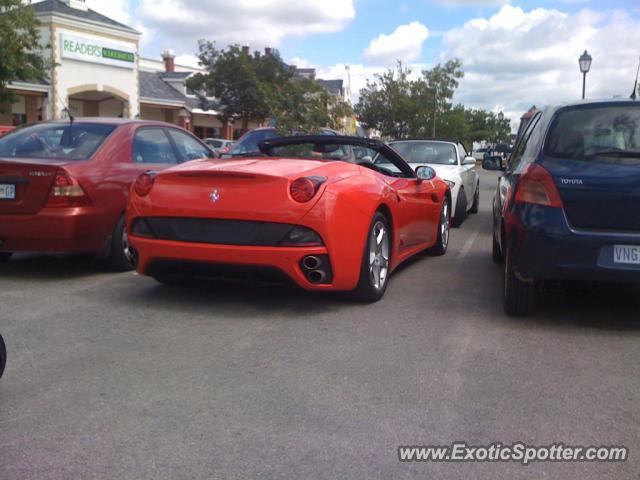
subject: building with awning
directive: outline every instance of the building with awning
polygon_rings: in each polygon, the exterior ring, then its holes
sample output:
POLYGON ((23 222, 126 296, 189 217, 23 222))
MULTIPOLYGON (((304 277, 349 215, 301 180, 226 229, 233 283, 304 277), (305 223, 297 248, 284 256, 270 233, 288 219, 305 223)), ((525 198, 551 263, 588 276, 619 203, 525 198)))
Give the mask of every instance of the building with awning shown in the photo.
MULTIPOLYGON (((242 132, 238 127, 243 122, 227 123, 221 121, 218 114, 219 103, 212 97, 203 102, 192 92, 187 91, 186 81, 192 75, 205 70, 175 63, 175 54, 167 49, 159 60, 140 57, 140 32, 89 8, 84 0, 45 0, 31 5, 40 24, 38 28, 42 51, 50 66, 45 79, 29 82, 17 80, 8 85, 16 95, 16 101, 11 105, 0 105, 0 126, 15 126, 45 120, 73 117, 107 117, 138 118, 173 123, 191 131, 201 138, 237 138, 242 132)), ((326 88, 338 94, 343 91, 341 81, 328 81, 326 88)), ((261 125, 251 120, 247 127, 254 128, 261 125)), ((315 71, 309 68, 309 74, 314 75, 315 71)))

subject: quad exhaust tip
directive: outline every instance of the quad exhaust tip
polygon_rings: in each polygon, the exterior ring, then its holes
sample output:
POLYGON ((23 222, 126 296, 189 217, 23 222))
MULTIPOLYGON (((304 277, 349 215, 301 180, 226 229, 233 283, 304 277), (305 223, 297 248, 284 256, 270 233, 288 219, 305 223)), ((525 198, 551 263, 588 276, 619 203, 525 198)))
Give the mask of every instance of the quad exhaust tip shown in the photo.
POLYGON ((321 261, 318 257, 314 256, 308 256, 303 259, 303 266, 308 270, 313 270, 317 269, 320 265, 321 261))
POLYGON ((318 270, 313 270, 309 275, 309 279, 312 283, 317 284, 318 284, 324 281, 326 277, 326 273, 324 271, 318 270))

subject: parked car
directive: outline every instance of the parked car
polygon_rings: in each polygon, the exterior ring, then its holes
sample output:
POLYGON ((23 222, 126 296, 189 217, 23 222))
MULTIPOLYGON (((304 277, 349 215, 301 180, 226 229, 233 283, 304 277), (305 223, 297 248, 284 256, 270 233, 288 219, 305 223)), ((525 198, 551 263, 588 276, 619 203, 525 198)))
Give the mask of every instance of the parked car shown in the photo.
POLYGON ((206 144, 215 152, 220 155, 227 153, 231 150, 234 144, 232 140, 212 138, 207 138, 202 141, 206 144))
POLYGON ((259 279, 292 281, 304 289, 317 291, 352 290, 364 301, 376 301, 384 295, 389 274, 404 260, 428 248, 435 254, 444 254, 448 247, 451 194, 448 185, 429 166, 420 166, 415 170, 383 142, 352 137, 314 135, 272 138, 259 143, 260 153, 253 156, 214 161, 196 161, 156 174, 141 174, 132 189, 127 218, 130 240, 138 256, 137 271, 165 283, 179 282, 188 277, 252 275, 259 279), (385 157, 394 170, 368 162, 359 165, 353 161, 353 146, 368 148, 372 158, 376 155, 385 157))
MULTIPOLYGON (((246 132, 234 145, 227 153, 220 155, 225 158, 248 156, 260 154, 259 144, 263 141, 281 136, 277 129, 273 127, 260 127, 246 132)), ((338 132, 327 128, 323 128, 317 133, 324 135, 338 135, 338 132)), ((307 132, 297 132, 291 132, 291 135, 303 135, 307 132)), ((351 146, 346 146, 350 151, 354 151, 351 146)))
MULTIPOLYGON (((500 178, 493 204, 494 224, 493 259, 497 262, 504 261, 504 310, 511 315, 526 315, 532 307, 537 284, 546 280, 575 280, 640 283, 640 157, 640 103, 626 100, 586 102, 552 107, 537 112, 519 139, 500 178)), ((483 164, 486 170, 501 170, 499 163, 487 158, 483 164)))
MULTIPOLYGON (((427 165, 435 169, 438 176, 449 184, 452 194, 452 226, 457 227, 462 223, 468 213, 477 213, 479 208, 479 177, 476 167, 476 162, 474 158, 468 155, 461 142, 436 140, 402 140, 388 143, 396 151, 414 168, 420 165, 427 165)), ((375 164, 381 164, 384 159, 375 159, 375 164)))
POLYGON ((0 378, 1 378, 4 372, 6 364, 7 357, 6 348, 2 335, 0 335, 0 378))
POLYGON ((165 123, 117 119, 77 119, 73 121, 58 121, 41 123, 19 129, 0 139, 0 261, 6 261, 16 251, 57 252, 90 252, 106 260, 114 269, 123 270, 130 268, 128 242, 124 225, 124 213, 130 185, 140 173, 151 169, 157 171, 192 159, 213 156, 212 150, 183 129, 165 123))
POLYGON ((482 161, 486 156, 490 155, 491 149, 489 148, 481 148, 474 151, 473 150, 472 156, 478 161, 482 161))
POLYGON ((15 128, 16 127, 10 126, 1 126, 0 124, 0 137, 14 130, 15 128))

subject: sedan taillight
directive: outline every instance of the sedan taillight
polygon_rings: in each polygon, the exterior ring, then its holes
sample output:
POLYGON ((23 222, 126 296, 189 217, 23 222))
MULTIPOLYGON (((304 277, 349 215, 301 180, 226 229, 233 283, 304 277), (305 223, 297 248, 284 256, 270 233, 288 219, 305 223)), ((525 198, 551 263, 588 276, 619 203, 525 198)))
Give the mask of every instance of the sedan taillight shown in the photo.
POLYGON ((46 206, 47 207, 74 207, 90 205, 91 202, 77 180, 66 172, 62 170, 56 173, 46 206))

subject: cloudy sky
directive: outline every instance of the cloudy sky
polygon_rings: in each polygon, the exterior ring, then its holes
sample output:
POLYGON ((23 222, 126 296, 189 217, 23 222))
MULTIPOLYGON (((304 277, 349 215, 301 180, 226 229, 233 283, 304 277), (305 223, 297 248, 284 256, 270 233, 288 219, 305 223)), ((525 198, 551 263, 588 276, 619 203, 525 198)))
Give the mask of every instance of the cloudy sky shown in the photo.
POLYGON ((248 44, 257 49, 267 46, 277 47, 286 61, 303 66, 315 66, 322 78, 345 78, 345 65, 350 65, 352 90, 355 97, 368 78, 401 60, 417 71, 454 57, 462 60, 465 76, 454 99, 469 106, 504 112, 514 120, 533 104, 539 105, 576 99, 581 93, 581 79, 577 59, 586 48, 593 57, 592 69, 587 78, 587 97, 629 96, 640 54, 640 0, 280 0, 86 0, 91 8, 137 28, 142 32, 142 54, 156 58, 164 48, 172 48, 183 62, 193 61, 199 38, 214 40, 221 46, 231 43, 248 44))

